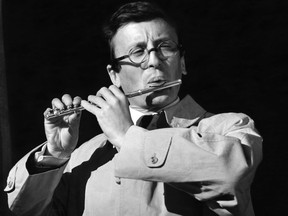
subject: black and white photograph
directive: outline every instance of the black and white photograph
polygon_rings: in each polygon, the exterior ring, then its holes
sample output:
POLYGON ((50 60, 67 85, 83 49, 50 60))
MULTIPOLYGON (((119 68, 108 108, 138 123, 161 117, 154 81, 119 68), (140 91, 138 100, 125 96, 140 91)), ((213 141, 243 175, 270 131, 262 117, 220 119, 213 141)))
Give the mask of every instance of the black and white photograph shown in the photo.
POLYGON ((288 146, 286 141, 288 100, 288 32, 288 2, 278 0, 240 1, 203 0, 81 0, 45 0, 15 1, 0 0, 0 175, 1 179, 0 216, 217 216, 284 216, 288 198, 287 162, 288 146))

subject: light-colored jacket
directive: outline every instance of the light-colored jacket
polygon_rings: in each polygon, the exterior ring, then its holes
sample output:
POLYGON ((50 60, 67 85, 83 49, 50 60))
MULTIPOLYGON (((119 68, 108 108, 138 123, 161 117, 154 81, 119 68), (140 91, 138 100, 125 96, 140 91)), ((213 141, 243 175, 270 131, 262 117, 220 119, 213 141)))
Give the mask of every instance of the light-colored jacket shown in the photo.
POLYGON ((225 215, 254 216, 250 193, 250 188, 256 169, 262 158, 262 139, 254 127, 253 120, 243 113, 230 113, 211 115, 199 106, 190 96, 186 96, 181 102, 165 111, 167 121, 172 128, 157 129, 149 131, 135 125, 131 126, 125 137, 125 141, 119 152, 108 142, 104 134, 98 135, 82 145, 74 151, 68 163, 59 168, 39 173, 32 173, 26 169, 34 154, 41 146, 36 148, 21 159, 12 169, 9 173, 6 190, 10 209, 17 215, 67 215, 140 216, 189 215, 194 216, 225 215))

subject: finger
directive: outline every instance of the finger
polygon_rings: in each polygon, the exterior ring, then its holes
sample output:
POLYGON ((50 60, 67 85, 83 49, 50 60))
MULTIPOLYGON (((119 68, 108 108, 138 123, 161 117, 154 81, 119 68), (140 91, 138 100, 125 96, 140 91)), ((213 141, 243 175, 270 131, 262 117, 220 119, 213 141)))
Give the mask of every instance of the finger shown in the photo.
POLYGON ((84 107, 85 110, 89 111, 89 112, 94 114, 96 117, 97 111, 101 108, 99 108, 96 106, 85 100, 82 100, 81 102, 81 106, 84 107))
POLYGON ((115 98, 115 96, 111 90, 106 87, 102 87, 96 94, 96 96, 103 97, 106 101, 109 100, 113 100, 111 99, 115 98))
POLYGON ((46 120, 47 115, 48 117, 52 111, 52 109, 51 108, 47 108, 44 112, 43 114, 46 120))
POLYGON ((72 107, 72 99, 70 95, 69 94, 65 94, 62 96, 62 100, 65 105, 68 109, 72 107))
POLYGON ((81 99, 82 101, 81 97, 77 96, 75 98, 74 96, 73 102, 72 102, 74 107, 78 107, 81 103, 81 99))
POLYGON ((48 118, 58 113, 60 109, 56 108, 52 109, 51 108, 47 108, 44 112, 44 114, 43 112, 45 122, 52 122, 54 123, 61 120, 61 118, 48 118))
POLYGON ((61 101, 60 99, 56 98, 55 97, 52 101, 52 108, 55 109, 63 110, 64 109, 64 105, 61 101))
POLYGON ((107 104, 106 100, 102 97, 93 95, 89 95, 88 97, 88 101, 93 104, 90 104, 96 106, 99 108, 105 108, 103 107, 107 106, 107 104))
POLYGON ((113 95, 119 98, 124 97, 125 97, 124 93, 116 86, 115 85, 111 85, 110 87, 109 85, 109 89, 113 94, 113 95))

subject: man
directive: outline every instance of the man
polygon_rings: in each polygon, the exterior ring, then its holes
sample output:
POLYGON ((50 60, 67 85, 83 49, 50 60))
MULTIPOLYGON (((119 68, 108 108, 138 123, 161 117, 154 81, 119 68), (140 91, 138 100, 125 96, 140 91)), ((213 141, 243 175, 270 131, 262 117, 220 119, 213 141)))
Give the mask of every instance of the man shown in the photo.
MULTIPOLYGON (((6 189, 8 196, 9 207, 17 215, 125 215, 131 216, 142 215, 238 215, 249 216, 254 215, 250 193, 250 188, 256 169, 262 158, 262 139, 256 131, 252 120, 243 113, 231 113, 212 115, 199 106, 191 97, 187 96, 180 101, 178 97, 179 85, 169 88, 129 98, 124 95, 139 89, 161 86, 165 83, 179 79, 186 74, 185 63, 175 24, 157 6, 144 2, 136 2, 124 5, 114 13, 105 29, 106 34, 111 50, 112 61, 107 70, 113 84, 109 88, 103 87, 94 95, 90 95, 87 101, 67 94, 60 99, 52 99, 52 107, 60 110, 68 107, 81 105, 88 111, 95 115, 103 133, 83 144, 76 150, 81 113, 76 113, 50 120, 45 119, 45 130, 48 141, 31 151, 18 162, 10 172, 6 189), (156 123, 148 123, 144 127, 144 116, 157 116, 156 123)), ((51 111, 47 108, 45 115, 51 111)))

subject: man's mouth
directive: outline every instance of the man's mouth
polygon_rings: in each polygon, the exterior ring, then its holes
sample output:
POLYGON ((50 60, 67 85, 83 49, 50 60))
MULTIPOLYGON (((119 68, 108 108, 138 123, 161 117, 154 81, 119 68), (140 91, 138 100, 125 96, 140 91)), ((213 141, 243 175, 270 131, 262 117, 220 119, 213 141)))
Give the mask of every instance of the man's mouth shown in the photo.
POLYGON ((149 84, 149 87, 158 87, 163 85, 168 81, 164 80, 153 80, 155 81, 151 81, 147 84, 149 84))

